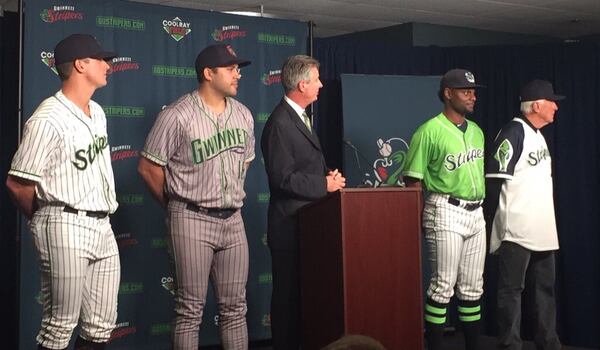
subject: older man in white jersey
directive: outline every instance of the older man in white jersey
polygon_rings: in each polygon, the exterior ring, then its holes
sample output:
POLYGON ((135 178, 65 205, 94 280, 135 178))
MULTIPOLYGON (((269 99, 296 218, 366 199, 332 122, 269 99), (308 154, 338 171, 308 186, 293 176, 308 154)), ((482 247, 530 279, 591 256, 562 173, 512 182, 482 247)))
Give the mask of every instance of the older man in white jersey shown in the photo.
POLYGON ((554 209, 551 158, 541 128, 553 122, 555 113, 558 109, 556 102, 565 96, 555 95, 551 83, 543 80, 534 80, 522 87, 520 94, 522 116, 514 118, 502 128, 495 140, 491 155, 488 159, 486 175, 488 179, 488 200, 495 214, 492 227, 490 252, 498 255, 498 327, 499 349, 521 350, 523 344, 520 336, 521 320, 521 295, 526 288, 534 295, 533 318, 536 322, 534 341, 538 349, 549 350, 559 350, 561 346, 556 330, 556 309, 554 289, 555 275, 555 263, 554 252, 559 249, 554 209))
POLYGON ((43 101, 25 125, 22 141, 13 159, 7 182, 9 193, 21 212, 30 219, 29 224, 40 261, 42 314, 41 330, 36 338, 40 349, 66 349, 74 329, 80 320, 81 330, 74 349, 103 349, 115 326, 117 315, 117 299, 120 276, 120 265, 117 246, 108 216, 117 209, 114 180, 107 136, 106 119, 102 108, 90 98, 96 90, 106 85, 110 67, 108 62, 116 54, 104 51, 93 36, 85 34, 73 34, 59 42, 54 49, 55 64, 62 83, 61 90, 43 101))

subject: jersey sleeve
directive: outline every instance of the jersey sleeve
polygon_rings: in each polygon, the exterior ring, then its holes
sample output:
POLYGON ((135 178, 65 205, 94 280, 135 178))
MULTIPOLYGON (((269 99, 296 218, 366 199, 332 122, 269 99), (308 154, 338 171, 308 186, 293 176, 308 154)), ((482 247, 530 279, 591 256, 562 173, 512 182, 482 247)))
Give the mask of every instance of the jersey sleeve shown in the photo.
POLYGON ((166 166, 169 160, 180 146, 183 133, 181 131, 182 128, 177 108, 168 108, 160 112, 148 136, 143 150, 141 153, 142 156, 159 165, 166 166))
POLYGON ((61 144, 61 139, 59 134, 55 127, 46 119, 42 118, 35 118, 28 121, 25 125, 22 140, 13 158, 9 172, 10 175, 22 178, 36 182, 40 182, 46 165, 51 155, 61 144))
POLYGON ((431 143, 429 139, 429 135, 420 128, 412 135, 408 151, 406 163, 403 171, 403 175, 406 176, 421 180, 424 178, 431 155, 430 151, 431 149, 431 143))
POLYGON ((495 140, 490 154, 487 159, 486 170, 486 178, 495 178, 512 179, 514 172, 515 166, 519 159, 523 149, 524 131, 522 123, 511 121, 500 131, 495 140))

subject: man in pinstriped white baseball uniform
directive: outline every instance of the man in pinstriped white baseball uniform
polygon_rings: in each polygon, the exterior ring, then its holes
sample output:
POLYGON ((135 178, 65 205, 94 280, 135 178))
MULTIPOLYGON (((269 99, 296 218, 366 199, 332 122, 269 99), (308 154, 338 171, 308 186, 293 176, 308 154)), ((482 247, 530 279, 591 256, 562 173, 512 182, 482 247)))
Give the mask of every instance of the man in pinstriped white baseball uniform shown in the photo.
POLYGON ((483 273, 485 257, 485 223, 481 206, 485 193, 484 168, 484 136, 482 130, 465 116, 473 112, 476 99, 475 88, 479 87, 472 73, 463 69, 452 69, 442 77, 438 96, 444 104, 443 112, 429 120, 419 127, 412 137, 403 174, 408 185, 420 187, 422 181, 427 194, 423 214, 423 223, 432 271, 425 308, 426 336, 429 350, 443 349, 442 339, 448 304, 455 291, 458 299, 459 318, 462 323, 467 350, 479 350, 480 318, 480 298, 483 292, 483 273))
POLYGON ((199 85, 198 89, 181 97, 161 112, 149 134, 137 168, 157 201, 168 210, 168 241, 175 267, 176 287, 173 344, 175 349, 198 349, 198 335, 204 309, 209 278, 214 288, 217 300, 221 341, 224 349, 248 349, 246 318, 246 285, 248 273, 248 247, 240 209, 245 198, 244 183, 247 168, 255 156, 254 145, 253 118, 250 111, 244 105, 232 98, 237 94, 238 82, 241 77, 240 68, 251 63, 238 58, 231 45, 212 45, 199 52, 195 64, 199 85))
POLYGON ((42 324, 37 339, 39 349, 66 349, 74 329, 80 320, 81 330, 74 349, 103 349, 115 326, 117 315, 117 299, 120 276, 120 265, 117 244, 107 215, 117 209, 114 180, 107 136, 106 118, 102 108, 91 99, 95 90, 106 85, 110 67, 107 61, 115 57, 114 53, 104 51, 93 36, 84 34, 72 34, 57 44, 54 51, 56 67, 62 82, 62 90, 43 101, 25 125, 22 141, 13 159, 7 182, 9 193, 21 212, 27 216, 40 263, 42 306, 42 324))

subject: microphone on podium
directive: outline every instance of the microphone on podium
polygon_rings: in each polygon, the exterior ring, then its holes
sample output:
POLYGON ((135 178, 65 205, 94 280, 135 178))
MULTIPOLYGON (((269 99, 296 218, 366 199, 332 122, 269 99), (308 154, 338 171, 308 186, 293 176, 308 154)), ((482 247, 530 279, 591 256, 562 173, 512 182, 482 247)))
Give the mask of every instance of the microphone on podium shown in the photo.
MULTIPOLYGON (((351 148, 354 152, 355 157, 359 171, 362 173, 364 172, 362 168, 360 163, 359 156, 370 165, 370 170, 376 170, 366 156, 361 152, 358 149, 349 139, 345 138, 341 139, 345 145, 351 148)), ((363 188, 374 187, 367 183, 363 183, 363 184, 356 186, 359 188, 363 188)))

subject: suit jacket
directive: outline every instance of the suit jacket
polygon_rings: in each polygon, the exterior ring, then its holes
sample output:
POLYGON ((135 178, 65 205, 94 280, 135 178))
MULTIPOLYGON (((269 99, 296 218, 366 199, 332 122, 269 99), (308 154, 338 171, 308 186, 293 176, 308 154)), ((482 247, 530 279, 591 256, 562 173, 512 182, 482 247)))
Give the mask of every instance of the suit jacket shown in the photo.
POLYGON ((327 193, 327 183, 325 177, 328 171, 318 138, 315 133, 311 133, 295 111, 283 98, 272 112, 263 130, 261 141, 261 147, 269 182, 270 196, 268 215, 268 227, 267 236, 270 249, 285 250, 296 249, 297 245, 296 222, 296 213, 299 208, 317 199, 324 197, 327 193))

